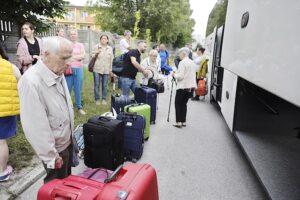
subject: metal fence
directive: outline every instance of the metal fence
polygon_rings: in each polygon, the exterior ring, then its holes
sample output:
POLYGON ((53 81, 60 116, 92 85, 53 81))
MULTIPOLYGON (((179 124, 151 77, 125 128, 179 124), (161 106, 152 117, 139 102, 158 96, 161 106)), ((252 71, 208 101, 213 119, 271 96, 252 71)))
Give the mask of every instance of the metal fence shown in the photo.
MULTIPOLYGON (((8 21, 0 20, 0 41, 4 46, 9 56, 11 62, 15 64, 16 58, 16 52, 17 50, 16 45, 18 41, 20 38, 21 33, 18 31, 20 30, 18 26, 12 22, 8 21)), ((78 30, 78 41, 84 45, 86 53, 86 57, 84 61, 85 66, 88 62, 89 62, 91 53, 95 45, 99 43, 101 34, 105 34, 109 36, 110 44, 112 43, 112 34, 110 33, 97 32, 93 30, 89 29, 87 30, 78 30)), ((56 35, 57 30, 61 28, 63 28, 65 31, 66 38, 68 38, 69 27, 65 26, 56 26, 51 28, 48 31, 39 33, 38 32, 37 37, 41 38, 56 35)), ((118 40, 116 43, 118 44, 118 40)))

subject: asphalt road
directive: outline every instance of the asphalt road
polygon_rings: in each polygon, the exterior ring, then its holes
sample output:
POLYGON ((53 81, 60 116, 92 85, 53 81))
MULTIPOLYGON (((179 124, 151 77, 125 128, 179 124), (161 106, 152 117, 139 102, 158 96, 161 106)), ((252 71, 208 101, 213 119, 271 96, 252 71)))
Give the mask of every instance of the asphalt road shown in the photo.
MULTIPOLYGON (((157 169, 160 199, 165 200, 249 200, 263 200, 267 198, 252 170, 218 110, 207 101, 203 102, 197 102, 189 101, 188 108, 187 127, 180 129, 173 127, 174 117, 174 105, 172 101, 171 119, 168 124, 167 117, 170 90, 166 90, 165 94, 160 94, 159 98, 156 124, 151 126, 151 133, 149 141, 145 143, 144 153, 142 159, 138 162, 145 163, 149 163, 157 169)), ((42 184, 42 178, 16 199, 29 200, 36 199, 37 190, 42 184)), ((74 175, 80 172, 85 168, 82 162, 81 165, 73 170, 74 175)), ((174 89, 173 97, 176 95, 174 89)))

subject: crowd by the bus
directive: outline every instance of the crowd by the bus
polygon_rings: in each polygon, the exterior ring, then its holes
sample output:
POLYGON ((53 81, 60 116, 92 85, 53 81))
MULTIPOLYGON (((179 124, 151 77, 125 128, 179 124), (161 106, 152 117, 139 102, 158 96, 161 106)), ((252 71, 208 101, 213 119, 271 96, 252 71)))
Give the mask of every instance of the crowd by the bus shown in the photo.
MULTIPOLYGON (((8 165, 8 149, 7 140, 16 134, 17 115, 20 115, 22 127, 27 139, 41 160, 47 173, 45 180, 47 182, 55 178, 63 178, 71 173, 72 155, 72 133, 74 129, 74 114, 71 94, 74 89, 75 107, 81 115, 87 114, 82 104, 82 89, 84 77, 84 60, 86 56, 84 45, 78 41, 78 33, 75 29, 65 33, 64 29, 58 29, 57 36, 41 38, 36 37, 34 27, 31 23, 27 22, 22 25, 22 38, 17 42, 16 64, 11 64, 2 44, 0 44, 0 181, 8 180, 13 170, 12 166, 8 165)), ((141 40, 134 44, 130 31, 126 30, 119 44, 121 54, 126 54, 123 61, 124 69, 118 78, 113 72, 113 60, 116 56, 116 41, 115 37, 110 43, 110 36, 104 33, 100 37, 100 42, 92 50, 90 57, 96 59, 92 70, 94 81, 94 93, 95 105, 107 104, 109 79, 118 80, 122 95, 130 96, 130 91, 134 92, 138 85, 148 85, 149 79, 162 79, 167 82, 167 75, 177 83, 175 100, 176 120, 174 126, 178 128, 186 127, 187 104, 190 98, 197 101, 200 97, 195 94, 198 81, 206 78, 208 57, 204 56, 205 49, 198 46, 194 52, 190 43, 177 51, 174 61, 175 66, 171 67, 171 55, 165 44, 154 44, 150 51, 145 41, 141 40), (138 71, 141 75, 141 80, 137 78, 138 71), (146 54, 144 60, 142 54, 146 54)))

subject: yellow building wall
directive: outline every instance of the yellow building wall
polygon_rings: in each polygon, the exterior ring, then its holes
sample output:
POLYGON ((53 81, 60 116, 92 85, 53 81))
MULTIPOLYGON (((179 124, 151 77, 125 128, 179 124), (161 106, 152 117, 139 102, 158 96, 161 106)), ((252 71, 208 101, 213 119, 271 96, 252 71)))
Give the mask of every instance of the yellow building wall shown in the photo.
POLYGON ((101 29, 101 27, 100 26, 95 24, 95 15, 93 14, 91 14, 84 10, 84 7, 76 6, 69 6, 67 7, 66 8, 66 14, 65 14, 63 19, 59 18, 55 18, 56 23, 59 25, 66 25, 70 27, 70 28, 74 28, 78 29, 85 30, 89 27, 88 26, 93 30, 100 31, 101 29))

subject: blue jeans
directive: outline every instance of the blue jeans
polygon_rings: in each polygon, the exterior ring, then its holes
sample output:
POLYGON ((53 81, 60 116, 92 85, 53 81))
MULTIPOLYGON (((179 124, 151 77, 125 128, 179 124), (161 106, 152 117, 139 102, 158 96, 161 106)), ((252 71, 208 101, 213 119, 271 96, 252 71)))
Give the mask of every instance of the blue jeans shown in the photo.
POLYGON ((131 79, 126 77, 120 77, 121 82, 122 94, 126 96, 129 96, 130 89, 134 94, 136 88, 138 87, 137 82, 135 79, 131 79))
POLYGON ((102 85, 102 99, 105 100, 106 100, 107 96, 108 84, 108 79, 109 75, 107 74, 101 74, 94 72, 93 71, 94 83, 94 91, 95 101, 100 100, 100 96, 99 92, 100 88, 100 81, 102 85))
POLYGON ((83 69, 82 67, 80 68, 72 68, 72 70, 73 74, 69 76, 65 76, 66 80, 70 94, 71 96, 72 90, 73 86, 74 87, 75 99, 75 101, 77 109, 82 109, 81 98, 82 93, 83 77, 83 69))

